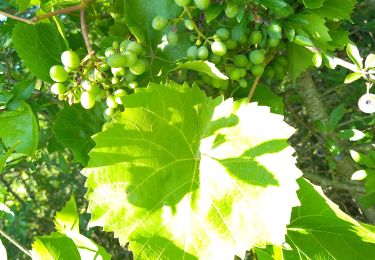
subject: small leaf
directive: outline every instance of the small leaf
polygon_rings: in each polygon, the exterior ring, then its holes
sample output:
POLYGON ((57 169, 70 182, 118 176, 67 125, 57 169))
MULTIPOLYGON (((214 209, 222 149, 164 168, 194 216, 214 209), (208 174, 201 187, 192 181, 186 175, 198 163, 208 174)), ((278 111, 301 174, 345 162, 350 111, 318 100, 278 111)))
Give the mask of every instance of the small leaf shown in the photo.
POLYGON ((261 4, 265 6, 265 7, 272 8, 283 8, 287 6, 287 3, 285 1, 281 0, 260 0, 261 4))
POLYGON ((345 105, 341 104, 343 105, 341 105, 337 107, 330 113, 329 118, 329 129, 332 131, 334 131, 336 128, 340 120, 344 117, 345 113, 345 105))
POLYGON ((363 68, 363 61, 362 57, 361 57, 358 49, 357 46, 352 43, 349 43, 347 46, 346 50, 349 57, 357 66, 359 68, 363 68))
POLYGON ((323 6, 323 3, 327 0, 302 0, 302 1, 306 8, 313 9, 319 8, 323 6))
POLYGON ((314 44, 311 40, 311 39, 303 35, 297 35, 294 39, 294 43, 295 43, 301 46, 310 46, 310 47, 314 46, 314 44))
POLYGON ((345 78, 345 79, 344 83, 347 84, 351 83, 361 78, 362 77, 362 73, 360 72, 354 72, 350 74, 345 78))
POLYGON ((224 80, 228 80, 228 77, 217 69, 215 65, 215 64, 212 63, 207 61, 188 61, 177 66, 174 70, 183 69, 187 69, 194 70, 199 72, 204 73, 213 78, 224 80))
POLYGON ((315 52, 317 53, 314 53, 312 60, 313 63, 315 67, 319 68, 322 64, 323 58, 322 59, 322 54, 319 52, 315 52))
POLYGON ((357 163, 361 165, 367 166, 367 167, 371 168, 375 168, 375 162, 372 161, 371 158, 364 154, 353 150, 350 150, 350 153, 353 160, 357 163))
POLYGON ((286 27, 285 32, 286 35, 289 41, 289 42, 293 42, 295 37, 296 31, 295 33, 295 29, 291 26, 290 25, 286 27))
POLYGON ((357 141, 365 137, 365 134, 362 132, 356 129, 347 129, 345 130, 341 130, 338 134, 339 137, 344 140, 355 141, 357 141))
POLYGON ((74 231, 78 233, 79 233, 79 216, 77 211, 77 207, 73 195, 70 200, 69 200, 61 211, 57 212, 54 220, 55 226, 57 231, 63 233, 70 231, 74 231))
POLYGON ((222 13, 225 8, 225 5, 221 4, 217 5, 211 5, 205 12, 205 17, 206 21, 208 24, 215 19, 222 13))
POLYGON ((367 177, 367 173, 366 170, 359 170, 354 173, 353 174, 351 178, 351 180, 355 180, 358 181, 363 180, 367 177))
POLYGON ((366 69, 369 68, 374 68, 375 66, 375 54, 369 54, 366 59, 365 63, 365 67, 366 69))

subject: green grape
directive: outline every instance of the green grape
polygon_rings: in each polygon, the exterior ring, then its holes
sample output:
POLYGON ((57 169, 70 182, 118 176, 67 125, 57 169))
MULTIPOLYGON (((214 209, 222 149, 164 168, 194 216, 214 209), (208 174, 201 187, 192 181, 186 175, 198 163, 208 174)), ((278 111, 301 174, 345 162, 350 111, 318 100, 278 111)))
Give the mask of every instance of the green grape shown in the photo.
POLYGON ((105 57, 108 57, 114 54, 115 52, 113 48, 112 47, 108 47, 105 51, 105 57))
POLYGON ((58 95, 58 99, 61 101, 64 101, 65 100, 65 96, 62 94, 60 95, 58 95))
POLYGON ((111 71, 114 76, 119 77, 124 76, 126 72, 124 68, 111 68, 111 71))
POLYGON ((246 66, 245 67, 246 70, 249 71, 253 65, 251 62, 248 62, 246 66))
POLYGON ((147 61, 143 59, 138 59, 138 61, 134 65, 129 67, 131 73, 133 73, 135 75, 139 75, 143 74, 146 70, 147 65, 147 61))
POLYGON ((136 65, 137 59, 138 61, 137 55, 132 52, 127 50, 128 51, 125 51, 121 53, 124 57, 126 61, 125 64, 126 67, 129 67, 134 65, 135 63, 136 65))
POLYGON ((116 68, 125 67, 126 63, 127 62, 125 57, 123 55, 116 53, 113 54, 107 58, 107 64, 112 68, 116 68))
POLYGON ((95 81, 104 82, 106 81, 107 75, 104 73, 96 69, 94 71, 94 75, 95 81))
POLYGON ((109 107, 105 109, 104 113, 106 116, 111 117, 115 114, 116 110, 117 109, 111 108, 109 108, 109 107))
POLYGON ((73 68, 64 66, 64 70, 69 73, 72 72, 76 70, 76 68, 73 68))
POLYGON ((188 19, 187 18, 184 22, 185 27, 189 30, 193 30, 194 28, 194 22, 192 20, 188 19))
POLYGON ((240 76, 241 78, 245 77, 247 72, 246 69, 242 68, 237 69, 239 70, 240 76))
POLYGON ((227 80, 215 79, 211 79, 211 83, 212 87, 225 90, 226 89, 227 89, 229 85, 229 81, 227 80))
POLYGON ((95 96, 95 100, 98 101, 100 101, 105 97, 106 93, 104 89, 97 87, 97 91, 94 92, 95 96))
POLYGON ((92 85, 89 81, 85 80, 81 81, 81 86, 84 90, 89 91, 93 90, 92 89, 92 85))
POLYGON ((262 65, 254 65, 251 69, 252 74, 255 76, 259 76, 263 74, 264 70, 264 66, 262 65))
POLYGON ((112 44, 112 48, 115 50, 118 50, 119 48, 119 43, 116 41, 115 40, 112 44))
POLYGON ((158 31, 162 31, 167 25, 168 23, 168 19, 166 17, 162 16, 157 16, 153 19, 152 24, 152 26, 154 30, 158 31))
POLYGON ((83 108, 87 109, 91 109, 95 104, 96 100, 95 101, 95 96, 90 92, 86 91, 82 93, 80 97, 80 101, 83 108))
POLYGON ((216 31, 216 35, 221 39, 219 40, 226 41, 230 36, 230 32, 225 28, 220 28, 216 31))
POLYGON ((138 76, 132 73, 130 72, 132 71, 128 71, 125 76, 126 81, 129 82, 134 81, 136 78, 138 76))
POLYGON ((239 80, 239 83, 240 87, 245 88, 248 86, 248 83, 246 79, 243 78, 239 80))
POLYGON ((196 60, 197 58, 198 51, 198 47, 194 45, 192 46, 190 46, 187 50, 186 57, 190 60, 196 60))
POLYGON ((183 7, 186 6, 190 3, 190 0, 175 0, 175 3, 178 5, 183 7))
POLYGON ((141 44, 135 41, 130 41, 132 42, 129 42, 126 48, 127 51, 130 51, 134 53, 134 54, 138 56, 139 55, 143 52, 143 48, 141 44))
POLYGON ((249 39, 250 43, 253 44, 259 44, 262 40, 263 37, 261 31, 254 31, 250 34, 249 39))
POLYGON ((210 57, 210 61, 215 64, 219 64, 221 61, 221 57, 212 53, 211 53, 210 57))
POLYGON ((274 62, 273 61, 272 66, 275 71, 276 75, 285 75, 286 70, 285 66, 281 65, 280 63, 274 62))
POLYGON ((213 53, 219 56, 224 56, 227 52, 227 48, 225 44, 221 42, 217 41, 216 41, 211 44, 211 49, 213 53))
POLYGON ((233 67, 229 69, 228 72, 228 77, 232 80, 239 80, 241 77, 242 73, 240 69, 238 68, 233 67))
POLYGON ((98 69, 101 71, 106 71, 110 69, 110 66, 106 63, 102 63, 104 64, 100 64, 98 69))
POLYGON ((111 79, 111 83, 114 85, 118 84, 120 81, 118 77, 112 77, 111 79))
POLYGON ((61 83, 56 83, 52 84, 52 85, 50 89, 53 94, 59 95, 63 95, 65 93, 66 89, 66 87, 61 83))
POLYGON ((69 50, 68 51, 64 51, 61 56, 61 60, 63 65, 66 67, 73 69, 73 70, 79 67, 80 63, 80 59, 77 53, 73 51, 69 50))
POLYGON ((233 62, 237 67, 246 67, 246 66, 249 62, 249 61, 246 55, 240 54, 236 56, 235 55, 233 62))
POLYGON ((238 46, 238 42, 236 40, 232 39, 227 39, 229 40, 225 41, 225 44, 228 50, 236 49, 238 46))
POLYGON ((174 46, 178 44, 178 42, 179 38, 177 33, 173 31, 169 31, 167 35, 167 39, 169 44, 174 46))
POLYGON ((238 41, 240 44, 245 44, 247 41, 248 40, 246 34, 243 34, 238 41))
POLYGON ((197 56, 200 60, 206 60, 208 58, 209 54, 209 52, 206 46, 202 46, 198 49, 197 56))
POLYGON ((275 60, 275 62, 281 64, 283 66, 287 66, 289 62, 288 63, 288 59, 287 57, 282 55, 283 56, 278 56, 275 60))
POLYGON ((256 65, 262 64, 264 62, 265 58, 264 50, 255 50, 251 52, 249 56, 251 63, 255 64, 256 65))
POLYGON ((134 81, 132 81, 128 83, 128 87, 132 89, 134 89, 138 88, 138 82, 134 81))
POLYGON ((275 77, 275 71, 271 66, 267 66, 265 69, 264 74, 265 77, 269 79, 271 79, 275 77))
POLYGON ((125 51, 128 45, 131 41, 129 40, 125 40, 120 43, 120 47, 118 48, 120 48, 120 52, 121 52, 125 51))
POLYGON ((208 8, 210 4, 211 0, 194 0, 195 4, 196 5, 198 9, 204 10, 208 8))
POLYGON ((272 38, 281 39, 282 37, 282 28, 278 23, 274 22, 272 22, 268 27, 268 35, 272 38))
POLYGON ((228 2, 226 7, 225 9, 225 13, 228 18, 232 18, 236 16, 239 11, 239 8, 237 4, 233 2, 229 1, 231 2, 228 2))
POLYGON ((114 96, 113 95, 109 95, 106 100, 106 103, 109 108, 116 108, 118 107, 118 103, 116 101, 114 96))
POLYGON ((267 43, 268 47, 277 47, 279 44, 280 43, 280 39, 276 38, 268 38, 267 43))
POLYGON ((116 103, 121 105, 122 103, 123 105, 122 100, 121 98, 127 95, 127 92, 123 89, 117 89, 114 93, 114 98, 116 103))
POLYGON ((55 65, 50 68, 50 75, 51 79, 55 81, 56 82, 64 82, 68 79, 69 75, 68 74, 65 70, 63 66, 59 65, 55 65))

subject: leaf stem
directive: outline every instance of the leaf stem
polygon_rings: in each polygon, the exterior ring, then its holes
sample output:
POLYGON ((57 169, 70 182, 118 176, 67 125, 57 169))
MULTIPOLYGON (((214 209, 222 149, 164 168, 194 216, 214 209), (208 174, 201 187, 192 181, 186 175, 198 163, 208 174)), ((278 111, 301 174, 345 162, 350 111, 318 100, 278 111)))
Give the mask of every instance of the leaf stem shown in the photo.
POLYGON ((250 91, 248 97, 248 102, 250 103, 254 93, 258 84, 260 80, 261 76, 257 76, 255 79, 250 91))
POLYGON ((0 228, 0 234, 8 240, 24 253, 31 258, 32 257, 30 251, 28 250, 20 244, 9 235, 6 232, 0 228))
POLYGON ((32 22, 35 23, 41 20, 58 15, 59 14, 65 14, 80 10, 87 8, 85 7, 87 6, 83 4, 79 4, 77 5, 65 8, 51 12, 37 16, 31 19, 32 22))
POLYGON ((86 26, 85 15, 86 9, 81 9, 80 12, 80 19, 82 35, 84 39, 85 44, 88 52, 89 56, 93 56, 94 55, 94 51, 91 45, 88 35, 87 24, 86 26))
POLYGON ((2 15, 15 20, 23 22, 29 24, 33 24, 34 22, 28 19, 23 18, 18 16, 13 15, 0 10, 0 15, 2 15))
POLYGON ((187 14, 190 19, 192 20, 195 31, 199 34, 198 35, 206 41, 207 39, 207 38, 198 27, 194 20, 194 19, 190 12, 189 8, 185 6, 184 9, 184 10, 187 14))

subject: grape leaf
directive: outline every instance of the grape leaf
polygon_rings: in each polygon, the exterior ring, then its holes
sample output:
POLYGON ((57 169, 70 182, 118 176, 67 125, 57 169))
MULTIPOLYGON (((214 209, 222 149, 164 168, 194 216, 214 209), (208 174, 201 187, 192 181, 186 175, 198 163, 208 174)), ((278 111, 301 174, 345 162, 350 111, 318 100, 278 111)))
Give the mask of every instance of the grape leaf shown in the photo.
POLYGON ((104 121, 100 106, 96 105, 94 110, 84 110, 80 104, 70 106, 67 103, 62 111, 58 112, 54 127, 54 131, 58 140, 73 152, 75 160, 85 165, 87 164, 89 158, 87 153, 93 148, 94 144, 91 136, 100 131, 104 121))
POLYGON ((56 230, 62 233, 66 231, 74 231, 78 233, 79 233, 79 217, 77 211, 77 207, 73 196, 66 204, 62 210, 61 211, 56 213, 55 220, 54 219, 56 230))
POLYGON ((313 66, 312 60, 313 54, 309 50, 304 47, 291 43, 290 43, 287 48, 288 52, 288 58, 289 62, 288 69, 289 73, 293 80, 293 81, 302 73, 306 71, 309 67, 313 66))
POLYGON ((19 103, 20 105, 17 110, 11 111, 7 111, 0 114, 0 137, 5 145, 8 147, 15 147, 16 152, 25 154, 31 156, 33 155, 37 148, 39 139, 39 128, 36 117, 30 107, 25 102, 21 101, 19 103))
POLYGON ((332 202, 326 197, 320 187, 314 186, 302 178, 298 182, 301 189, 297 192, 301 202, 301 206, 293 209, 292 220, 288 227, 287 242, 294 250, 284 250, 284 255, 285 259, 317 259, 324 256, 329 259, 350 259, 367 260, 369 256, 375 255, 375 232, 350 217, 343 212, 332 202))
POLYGON ((323 17, 329 18, 332 19, 345 19, 350 20, 350 16, 357 2, 356 0, 326 0, 323 5, 323 6, 317 9, 311 11, 323 17))
POLYGON ((286 142, 294 130, 284 122, 282 116, 270 113, 268 107, 261 107, 254 103, 248 104, 246 100, 234 102, 230 99, 223 102, 221 97, 211 100, 196 85, 192 88, 171 83, 167 86, 150 83, 149 87, 124 98, 125 112, 117 114, 110 123, 104 127, 104 131, 94 136, 95 148, 91 151, 89 164, 82 172, 87 178, 86 185, 88 189, 89 212, 93 215, 89 226, 103 226, 105 231, 113 231, 123 245, 130 240, 130 247, 135 253, 135 259, 232 259, 235 254, 241 256, 253 245, 263 246, 267 243, 281 244, 284 240, 285 228, 290 216, 291 207, 298 205, 296 193, 297 186, 295 180, 301 174, 296 167, 292 149, 286 142))
POLYGON ((302 0, 302 1, 306 8, 313 9, 319 8, 323 6, 323 3, 327 0, 302 0))
POLYGON ((260 0, 261 4, 265 6, 265 7, 272 8, 283 8, 287 6, 287 3, 285 1, 281 0, 260 0))
POLYGON ((62 50, 58 31, 57 31, 56 27, 51 24, 45 23, 40 23, 35 25, 23 24, 16 24, 13 34, 13 41, 17 52, 27 68, 36 76, 41 79, 48 82, 52 82, 49 73, 50 67, 57 64, 61 64, 60 57, 62 50))

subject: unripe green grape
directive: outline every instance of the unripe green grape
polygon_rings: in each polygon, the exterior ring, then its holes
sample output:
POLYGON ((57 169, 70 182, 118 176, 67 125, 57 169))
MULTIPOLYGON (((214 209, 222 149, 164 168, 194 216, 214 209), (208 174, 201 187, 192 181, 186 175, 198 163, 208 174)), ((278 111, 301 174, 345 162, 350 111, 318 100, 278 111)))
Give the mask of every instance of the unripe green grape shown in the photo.
POLYGON ((208 8, 210 4, 211 0, 194 0, 195 4, 196 5, 198 9, 204 10, 208 8))
POLYGON ((125 40, 121 42, 120 45, 120 52, 121 52, 125 51, 128 45, 131 41, 129 40, 125 40))
POLYGON ((123 55, 116 53, 113 54, 107 58, 107 64, 112 68, 116 68, 125 67, 127 61, 125 57, 123 55))
POLYGON ((94 73, 95 81, 103 82, 106 81, 107 75, 104 73, 96 69, 95 68, 94 73))
POLYGON ((111 47, 107 47, 109 48, 106 48, 105 52, 105 56, 108 57, 109 57, 115 53, 114 49, 111 47))
POLYGON ((248 86, 248 83, 246 79, 243 78, 239 80, 239 83, 240 87, 245 88, 248 86))
POLYGON ((200 46, 202 43, 201 39, 197 39, 195 43, 197 46, 200 46))
POLYGON ((64 51, 61 56, 61 60, 63 65, 66 67, 73 69, 73 70, 79 67, 80 63, 80 59, 77 53, 71 50, 67 50, 69 51, 64 51))
POLYGON ((197 56, 200 60, 206 60, 208 58, 209 54, 209 52, 206 46, 202 46, 198 49, 197 56))
POLYGON ((59 65, 55 65, 50 68, 50 75, 51 79, 55 81, 56 82, 64 82, 68 79, 69 75, 68 74, 65 70, 63 66, 59 65))
POLYGON ((102 71, 106 71, 110 69, 110 66, 106 63, 101 64, 99 66, 99 70, 102 71))
POLYGON ((190 0, 175 0, 175 3, 178 5, 183 7, 186 6, 190 3, 190 0))
POLYGON ((128 83, 128 87, 132 89, 134 89, 138 88, 138 82, 134 81, 132 81, 128 83))
POLYGON ((118 77, 112 77, 111 79, 111 83, 114 85, 118 84, 120 81, 118 77))
POLYGON ((272 47, 270 48, 277 47, 279 45, 280 41, 280 39, 274 38, 268 38, 267 43, 268 47, 272 47))
POLYGON ((135 41, 130 41, 132 42, 129 42, 126 48, 127 51, 130 51, 134 53, 134 54, 138 56, 139 55, 143 52, 143 48, 141 44, 135 41))
POLYGON ((283 56, 278 56, 275 60, 275 62, 280 64, 281 65, 286 67, 287 66, 289 62, 288 63, 288 59, 287 57, 282 55, 283 56))
POLYGON ((66 89, 66 87, 61 83, 56 83, 52 84, 52 85, 50 89, 53 94, 58 95, 63 95, 65 93, 66 89))
POLYGON ((196 60, 197 58, 198 51, 198 47, 194 45, 192 46, 190 46, 187 50, 186 57, 190 60, 196 60))
POLYGON ((174 46, 178 44, 178 42, 179 38, 177 33, 173 31, 169 31, 167 35, 167 39, 169 44, 174 46))
POLYGON ((92 87, 92 85, 89 81, 85 80, 84 79, 81 83, 81 87, 85 90, 87 91, 91 91, 92 87))
POLYGON ((80 101, 83 108, 87 109, 91 109, 95 104, 96 100, 95 101, 95 96, 91 93, 87 91, 86 91, 82 93, 80 97, 80 101))
POLYGON ((246 69, 242 68, 238 68, 240 75, 241 78, 245 77, 247 72, 246 69))
POLYGON ((142 59, 138 59, 138 61, 134 65, 129 67, 130 71, 135 75, 139 75, 143 74, 146 70, 147 66, 148 65, 146 60, 142 59))
POLYGON ((65 95, 61 94, 62 95, 58 95, 58 100, 63 101, 65 100, 65 95))
POLYGON ((250 34, 249 39, 250 43, 253 44, 259 44, 262 40, 263 37, 261 31, 254 31, 250 34))
POLYGON ((248 62, 248 63, 245 67, 246 70, 249 71, 253 65, 251 62, 248 62))
POLYGON ((230 38, 230 40, 229 38, 226 42, 225 40, 225 44, 228 50, 236 49, 238 46, 238 42, 235 40, 230 38))
POLYGON ((118 103, 116 102, 114 97, 113 95, 109 95, 106 100, 106 103, 109 108, 116 108, 118 107, 118 103))
POLYGON ((240 44, 245 44, 247 41, 248 40, 246 34, 243 34, 238 41, 240 44))
POLYGON ((262 64, 263 63, 265 59, 265 55, 263 51, 264 50, 255 50, 251 52, 249 56, 251 63, 255 64, 256 65, 262 64))
POLYGON ((224 56, 227 52, 227 48, 225 44, 222 42, 216 41, 211 44, 211 49, 213 53, 219 56, 224 56))
POLYGON ((114 76, 119 77, 124 76, 126 72, 127 71, 123 68, 111 68, 111 71, 114 76))
POLYGON ((119 43, 116 41, 115 40, 112 44, 112 48, 115 50, 117 50, 119 47, 119 43))
POLYGON ((119 89, 115 91, 114 94, 114 98, 116 103, 121 105, 122 103, 123 105, 121 98, 127 95, 127 92, 123 89, 119 89))
POLYGON ((129 67, 135 64, 136 64, 136 63, 138 59, 136 54, 130 51, 127 50, 121 53, 124 56, 125 60, 125 64, 123 64, 127 67, 129 67))
POLYGON ((225 90, 226 89, 228 88, 229 84, 229 80, 213 79, 211 79, 211 83, 212 87, 225 90))
POLYGON ((111 117, 115 114, 116 110, 113 108, 109 108, 109 107, 105 109, 104 114, 109 117, 111 117))
POLYGON ((166 17, 162 16, 157 16, 153 19, 152 24, 152 26, 154 30, 158 31, 162 31, 167 25, 168 23, 168 19, 166 17))
POLYGON ((193 30, 194 28, 194 22, 192 20, 188 19, 187 18, 184 22, 185 27, 189 30, 193 30))
POLYGON ((125 76, 125 78, 127 82, 131 82, 135 80, 137 76, 138 75, 136 75, 132 73, 130 72, 132 71, 128 71, 125 76))
POLYGON ((246 55, 240 54, 236 56, 235 55, 233 62, 237 67, 246 67, 246 66, 249 62, 249 61, 246 55))
POLYGON ((216 35, 223 41, 225 41, 230 37, 230 33, 229 30, 228 30, 225 28, 220 28, 216 31, 216 35))
POLYGON ((251 69, 252 74, 255 76, 259 76, 263 74, 264 70, 264 66, 262 65, 254 65, 251 69))
POLYGON ((275 71, 271 66, 267 66, 265 69, 264 74, 263 73, 264 77, 265 77, 269 79, 271 79, 275 77, 275 71))
POLYGON ((215 64, 219 64, 221 61, 221 57, 212 53, 211 53, 210 57, 210 61, 215 64))
POLYGON ((228 77, 232 80, 239 80, 241 77, 242 72, 241 71, 239 68, 230 68, 228 72, 228 77))
POLYGON ((236 16, 239 10, 238 5, 236 3, 229 1, 227 4, 226 8, 225 9, 225 13, 228 18, 232 18, 236 16))
POLYGON ((281 39, 282 37, 282 27, 276 22, 272 22, 268 27, 268 35, 272 38, 281 39))

